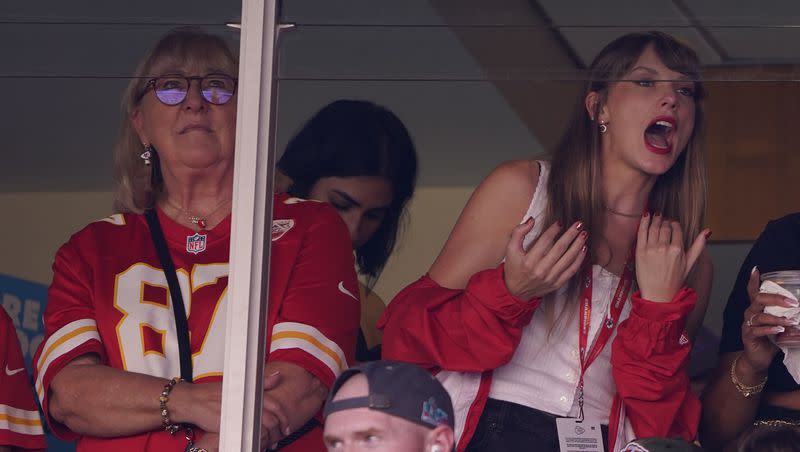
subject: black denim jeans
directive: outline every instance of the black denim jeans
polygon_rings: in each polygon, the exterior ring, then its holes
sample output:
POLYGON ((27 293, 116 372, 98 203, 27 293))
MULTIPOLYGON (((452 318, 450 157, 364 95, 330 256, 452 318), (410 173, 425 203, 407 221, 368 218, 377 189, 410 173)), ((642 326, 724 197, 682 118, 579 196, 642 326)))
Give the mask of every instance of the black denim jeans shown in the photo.
MULTIPOLYGON (((468 452, 523 452, 527 451, 546 452, 559 452, 559 445, 556 424, 556 420, 558 416, 514 403, 492 399, 488 399, 486 406, 482 414, 476 431, 466 450, 468 452)), ((602 425, 603 440, 607 449, 608 439, 608 426, 602 425)))

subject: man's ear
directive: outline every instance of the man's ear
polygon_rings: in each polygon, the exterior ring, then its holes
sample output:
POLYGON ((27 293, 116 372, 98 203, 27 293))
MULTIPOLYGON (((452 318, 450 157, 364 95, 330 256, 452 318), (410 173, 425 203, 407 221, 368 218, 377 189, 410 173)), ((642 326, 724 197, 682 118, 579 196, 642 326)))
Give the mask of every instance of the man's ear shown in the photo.
POLYGON ((454 448, 455 442, 453 429, 448 425, 444 424, 437 427, 429 432, 426 443, 426 452, 451 452, 454 448))

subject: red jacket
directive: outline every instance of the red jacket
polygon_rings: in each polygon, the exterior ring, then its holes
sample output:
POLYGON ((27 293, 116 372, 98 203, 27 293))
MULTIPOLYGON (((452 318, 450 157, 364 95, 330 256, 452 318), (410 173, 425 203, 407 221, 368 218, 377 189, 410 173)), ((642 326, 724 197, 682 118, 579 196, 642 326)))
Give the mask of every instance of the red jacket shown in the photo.
MULTIPOLYGON (((497 268, 479 272, 472 276, 464 290, 445 289, 426 275, 400 292, 389 305, 377 326, 384 330, 382 357, 416 363, 435 372, 452 397, 456 416, 456 435, 459 451, 464 450, 474 433, 489 392, 493 370, 509 362, 541 299, 525 301, 513 297, 504 285, 502 264, 497 268)), ((687 316, 696 303, 696 293, 685 287, 679 291, 670 303, 656 303, 642 299, 638 292, 632 295, 632 309, 629 317, 619 325, 612 347, 611 363, 618 394, 610 409, 610 451, 631 439, 650 436, 695 438, 700 414, 700 403, 690 390, 686 367, 691 346, 683 333, 687 316)))

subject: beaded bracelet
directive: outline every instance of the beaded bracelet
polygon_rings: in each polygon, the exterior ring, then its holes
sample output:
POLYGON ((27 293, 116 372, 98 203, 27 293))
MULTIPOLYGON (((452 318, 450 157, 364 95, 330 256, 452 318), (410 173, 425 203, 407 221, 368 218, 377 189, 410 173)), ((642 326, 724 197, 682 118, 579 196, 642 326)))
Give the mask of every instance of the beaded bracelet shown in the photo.
POLYGON ((768 378, 766 377, 759 383, 753 386, 747 386, 740 382, 736 376, 735 371, 736 365, 741 355, 740 353, 733 361, 730 370, 730 377, 732 382, 736 388, 745 398, 749 398, 753 396, 762 392, 764 388, 768 378))
POLYGON ((160 410, 162 421, 162 425, 165 431, 166 431, 173 435, 182 427, 178 424, 174 424, 170 419, 167 407, 167 403, 169 400, 169 394, 175 385, 183 381, 183 379, 179 377, 174 377, 165 384, 160 395, 159 400, 160 410))

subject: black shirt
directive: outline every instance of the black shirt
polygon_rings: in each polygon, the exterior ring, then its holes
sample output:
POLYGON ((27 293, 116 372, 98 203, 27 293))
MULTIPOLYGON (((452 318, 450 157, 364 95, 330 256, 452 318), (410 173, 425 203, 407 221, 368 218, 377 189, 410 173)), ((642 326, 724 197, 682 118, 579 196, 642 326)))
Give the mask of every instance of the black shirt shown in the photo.
MULTIPOLYGON (((719 350, 720 354, 744 350, 741 335, 744 312, 750 304, 747 287, 752 267, 757 265, 761 274, 774 271, 791 270, 800 270, 800 212, 769 222, 754 244, 742 265, 724 311, 724 321, 719 350)), ((782 392, 798 390, 800 386, 794 380, 783 365, 784 354, 780 350, 773 360, 768 371, 768 379, 764 392, 782 392)), ((761 406, 758 417, 775 417, 766 412, 771 410, 761 406)), ((800 411, 794 413, 800 415, 800 411)))

